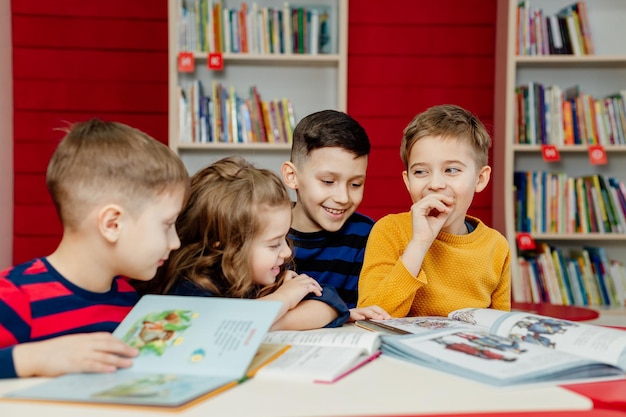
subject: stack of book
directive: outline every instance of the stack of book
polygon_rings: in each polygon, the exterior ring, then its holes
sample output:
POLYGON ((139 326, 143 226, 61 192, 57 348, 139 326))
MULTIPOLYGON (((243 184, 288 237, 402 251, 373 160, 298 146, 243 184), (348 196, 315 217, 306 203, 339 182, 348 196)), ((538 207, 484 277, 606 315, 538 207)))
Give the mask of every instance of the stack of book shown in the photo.
POLYGON ((622 90, 604 97, 596 98, 586 93, 577 85, 563 90, 557 85, 546 86, 536 81, 515 87, 515 114, 516 126, 513 142, 518 144, 585 145, 626 145, 626 90, 622 90))
POLYGON ((556 14, 544 15, 543 10, 530 5, 530 0, 523 0, 518 4, 517 15, 517 34, 516 51, 517 55, 549 55, 562 54, 585 55, 593 54, 594 50, 588 16, 585 2, 580 1, 567 6, 559 10, 556 14))
POLYGON ((286 98, 270 100, 262 100, 260 94, 255 86, 250 87, 248 98, 243 97, 236 92, 233 86, 227 88, 214 80, 211 87, 211 91, 207 92, 200 80, 195 80, 186 87, 179 87, 180 133, 180 143, 291 143, 295 120, 294 110, 291 101, 286 98))
POLYGON ((336 25, 334 22, 335 14, 330 6, 291 7, 287 1, 281 8, 261 7, 255 2, 249 7, 244 1, 239 8, 227 8, 221 0, 181 0, 178 19, 179 51, 190 51, 263 54, 300 54, 337 53, 333 32, 336 25))

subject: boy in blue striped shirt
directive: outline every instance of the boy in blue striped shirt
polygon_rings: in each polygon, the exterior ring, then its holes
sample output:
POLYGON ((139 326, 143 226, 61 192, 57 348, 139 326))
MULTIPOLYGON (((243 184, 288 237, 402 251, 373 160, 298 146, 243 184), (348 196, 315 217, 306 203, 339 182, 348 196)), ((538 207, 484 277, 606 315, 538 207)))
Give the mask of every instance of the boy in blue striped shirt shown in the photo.
POLYGON ((297 272, 306 274, 314 278, 321 284, 334 287, 351 310, 351 320, 358 320, 367 318, 380 319, 391 318, 386 312, 377 306, 373 306, 356 309, 358 283, 367 239, 374 222, 371 218, 356 212, 362 200, 370 147, 369 138, 361 125, 346 113, 332 110, 323 110, 309 115, 302 119, 294 129, 290 161, 283 163, 281 170, 284 180, 288 187, 295 190, 297 198, 292 210, 292 222, 289 235, 294 247, 294 259, 297 272))

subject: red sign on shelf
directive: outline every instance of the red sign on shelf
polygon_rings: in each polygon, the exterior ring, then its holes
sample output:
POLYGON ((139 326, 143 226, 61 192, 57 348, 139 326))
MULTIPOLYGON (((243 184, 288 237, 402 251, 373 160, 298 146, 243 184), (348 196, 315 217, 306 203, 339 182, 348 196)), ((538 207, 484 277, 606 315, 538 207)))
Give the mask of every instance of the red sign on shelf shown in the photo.
POLYGON ((192 52, 180 52, 178 56, 178 72, 194 72, 195 66, 194 56, 192 52))
POLYGON ((560 160, 560 154, 556 146, 552 145, 542 145, 542 154, 544 161, 549 162, 556 162, 560 160))
POLYGON ((210 70, 223 70, 224 65, 222 53, 209 53, 207 61, 207 65, 210 70))
POLYGON ((518 233, 516 237, 518 248, 521 250, 534 250, 536 247, 535 241, 530 233, 518 233))
POLYGON ((608 163, 607 153, 602 145, 590 145, 588 148, 588 153, 591 166, 592 165, 604 165, 608 163))

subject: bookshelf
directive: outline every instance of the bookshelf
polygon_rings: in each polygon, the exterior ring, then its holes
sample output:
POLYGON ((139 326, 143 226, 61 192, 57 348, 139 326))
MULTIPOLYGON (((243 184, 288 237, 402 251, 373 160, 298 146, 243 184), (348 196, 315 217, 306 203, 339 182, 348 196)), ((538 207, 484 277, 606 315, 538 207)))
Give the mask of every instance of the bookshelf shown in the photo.
MULTIPOLYGON (((516 51, 518 4, 516 0, 498 2, 497 23, 494 132, 494 170, 498 175, 493 175, 493 225, 508 238, 512 253, 512 281, 513 301, 527 302, 522 275, 517 259, 522 254, 517 241, 519 225, 516 221, 516 210, 514 176, 515 171, 539 171, 564 173, 568 177, 599 175, 616 178, 626 182, 626 145, 603 145, 608 159, 607 164, 597 165, 590 162, 588 144, 574 145, 555 145, 560 157, 560 161, 550 162, 544 159, 541 144, 515 144, 518 127, 516 117, 516 87, 534 82, 547 86, 557 85, 563 90, 576 85, 584 92, 596 98, 602 98, 626 89, 626 45, 621 40, 626 34, 626 3, 619 0, 586 0, 586 7, 595 50, 592 55, 518 55, 516 51)), ((537 244, 544 243, 567 251, 585 246, 603 247, 609 258, 626 263, 626 233, 534 232, 530 234, 537 244)), ((531 0, 527 3, 536 8, 541 8, 544 15, 553 15, 563 8, 576 2, 568 0, 531 0)))
MULTIPOLYGON (((186 49, 193 54, 194 72, 182 72, 178 71, 179 47, 179 20, 181 0, 168 0, 169 54, 169 146, 180 155, 191 174, 221 157, 237 154, 247 158, 259 167, 271 169, 278 172, 282 163, 289 159, 290 144, 286 142, 277 143, 259 142, 235 143, 216 142, 204 143, 181 139, 179 128, 181 120, 179 99, 181 86, 188 86, 196 80, 200 80, 206 95, 210 94, 213 82, 219 83, 225 88, 234 90, 239 96, 247 98, 251 87, 255 86, 262 100, 274 100, 289 99, 293 108, 293 118, 296 123, 303 117, 313 112, 325 109, 347 110, 347 30, 348 2, 343 0, 288 0, 289 9, 306 8, 317 8, 329 12, 329 28, 332 49, 315 54, 304 53, 222 52, 223 70, 208 69, 209 51, 186 49)), ((285 0, 260 0, 255 2, 235 0, 217 1, 206 0, 207 4, 221 3, 223 8, 238 9, 245 3, 249 13, 255 5, 259 11, 264 8, 284 11, 285 0)), ((191 9, 195 8, 197 0, 182 0, 182 4, 191 9)))

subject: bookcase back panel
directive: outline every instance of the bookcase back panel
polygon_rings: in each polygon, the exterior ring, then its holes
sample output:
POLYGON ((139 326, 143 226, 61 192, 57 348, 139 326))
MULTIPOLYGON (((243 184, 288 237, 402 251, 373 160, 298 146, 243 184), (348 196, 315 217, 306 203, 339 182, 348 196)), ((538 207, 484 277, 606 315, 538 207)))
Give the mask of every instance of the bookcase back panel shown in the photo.
POLYGON ((227 89, 234 87, 237 94, 244 98, 249 97, 249 88, 255 85, 263 100, 270 100, 288 98, 293 103, 296 122, 305 116, 315 111, 326 109, 336 109, 338 97, 338 88, 337 69, 325 66, 300 64, 286 67, 282 65, 260 66, 252 67, 245 65, 235 65, 229 66, 226 61, 225 70, 221 71, 211 71, 205 66, 197 67, 194 74, 180 74, 180 85, 188 85, 193 79, 200 79, 206 92, 210 92, 213 79, 227 89))
MULTIPOLYGON (((595 55, 605 55, 626 54, 626 45, 623 40, 626 36, 626 10, 623 0, 587 0, 586 2, 590 28, 593 36, 595 51, 595 55)), ((574 0, 530 0, 529 5, 534 8, 538 9, 542 9, 544 16, 547 15, 555 14, 564 7, 574 3, 574 0)))
POLYGON ((545 86, 558 85, 564 92, 568 87, 579 86, 582 91, 595 97, 603 97, 617 92, 621 89, 626 89, 626 61, 619 66, 613 67, 587 67, 578 65, 566 64, 552 64, 548 66, 544 66, 531 68, 521 68, 517 70, 516 86, 536 82, 542 83, 545 86))

